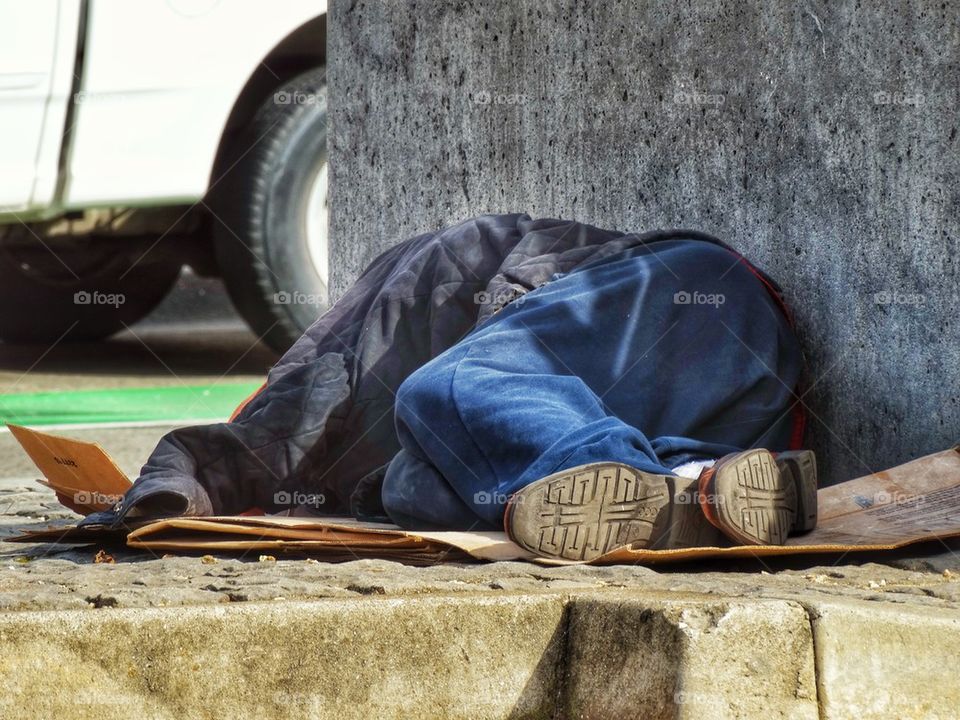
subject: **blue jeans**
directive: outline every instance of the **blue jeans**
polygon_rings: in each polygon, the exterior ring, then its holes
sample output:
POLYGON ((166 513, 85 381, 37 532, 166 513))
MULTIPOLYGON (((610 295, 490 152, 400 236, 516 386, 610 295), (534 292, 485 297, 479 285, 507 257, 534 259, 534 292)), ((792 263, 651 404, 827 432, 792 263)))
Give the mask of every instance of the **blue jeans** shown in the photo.
POLYGON ((381 493, 385 509, 395 522, 409 528, 501 528, 505 503, 510 494, 551 473, 590 462, 613 461, 663 475, 685 462, 712 458, 750 447, 786 450, 791 436, 793 395, 803 365, 799 344, 784 314, 748 265, 723 247, 693 240, 678 240, 634 248, 559 277, 515 301, 410 376, 398 389, 396 427, 402 447, 388 468, 381 493))

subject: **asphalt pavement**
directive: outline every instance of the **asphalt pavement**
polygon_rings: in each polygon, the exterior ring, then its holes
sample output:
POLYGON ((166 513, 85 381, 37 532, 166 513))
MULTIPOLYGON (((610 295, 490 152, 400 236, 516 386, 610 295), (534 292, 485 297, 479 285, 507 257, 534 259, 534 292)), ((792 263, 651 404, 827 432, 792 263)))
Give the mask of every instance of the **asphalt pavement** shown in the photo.
MULTIPOLYGON (((0 397, 34 393, 61 393, 132 388, 176 388, 262 382, 278 355, 261 343, 235 312, 220 281, 184 273, 169 296, 146 318, 105 341, 89 343, 61 342, 51 346, 0 344, 0 397)), ((178 423, 160 422, 50 427, 49 432, 100 443, 132 478, 160 436, 178 423)), ((4 427, 0 432, 0 483, 33 479, 38 472, 4 427)))

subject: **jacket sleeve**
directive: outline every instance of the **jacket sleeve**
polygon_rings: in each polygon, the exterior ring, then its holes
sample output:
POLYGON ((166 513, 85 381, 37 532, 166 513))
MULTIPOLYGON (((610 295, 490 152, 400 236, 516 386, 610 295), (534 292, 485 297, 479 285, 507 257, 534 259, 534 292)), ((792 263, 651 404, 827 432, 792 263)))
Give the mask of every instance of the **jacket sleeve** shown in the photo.
POLYGON ((325 433, 333 415, 342 411, 349 398, 349 386, 343 356, 337 353, 327 353, 314 360, 284 367, 281 375, 270 380, 264 390, 250 401, 232 421, 177 429, 164 436, 143 467, 139 478, 112 511, 89 516, 83 524, 105 524, 117 526, 127 517, 163 517, 187 515, 235 514, 256 506, 267 511, 281 505, 276 496, 292 489, 309 487, 309 479, 303 476, 309 466, 309 456, 325 450, 325 433))

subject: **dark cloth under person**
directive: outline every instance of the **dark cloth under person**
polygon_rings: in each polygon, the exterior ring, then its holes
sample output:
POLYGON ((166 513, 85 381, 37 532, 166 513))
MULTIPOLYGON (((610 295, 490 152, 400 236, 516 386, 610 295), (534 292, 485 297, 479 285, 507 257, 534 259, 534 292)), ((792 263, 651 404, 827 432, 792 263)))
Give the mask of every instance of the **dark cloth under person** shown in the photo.
MULTIPOLYGON (((579 270, 612 259, 611 270, 633 250, 651 258, 678 241, 711 249, 716 263, 701 280, 706 289, 729 267, 733 277, 750 280, 746 294, 762 319, 779 299, 778 286, 718 240, 697 231, 675 230, 630 234, 567 221, 513 214, 483 216, 402 242, 379 256, 336 304, 316 322, 270 371, 266 385, 227 422, 177 429, 164 436, 144 466, 138 479, 114 511, 92 515, 87 521, 118 525, 133 507, 147 516, 234 514, 257 508, 269 512, 291 509, 281 502, 298 492, 325 499, 317 511, 367 518, 382 517, 381 488, 387 465, 401 449, 394 418, 396 393, 407 377, 479 327, 463 351, 490 341, 483 327, 511 329, 510 319, 521 316, 524 308, 535 308, 562 283, 577 280, 579 270), (559 273, 568 277, 551 282, 559 273)), ((656 363, 658 391, 666 398, 687 358, 666 358, 657 346, 639 351, 650 356, 640 367, 656 363)), ((628 367, 635 358, 617 355, 605 338, 593 361, 609 372, 628 367)), ((726 388, 731 362, 723 362, 707 375, 685 378, 697 386, 694 397, 717 382, 726 388)), ((616 333, 625 335, 651 321, 641 315, 652 310, 639 292, 630 292, 639 303, 616 333)), ((576 336, 590 326, 574 313, 564 318, 570 335, 563 342, 568 348, 597 341, 576 336)), ((742 291, 733 289, 720 314, 732 329, 740 328, 751 311, 742 306, 745 316, 735 319, 725 314, 742 291)), ((649 412, 634 426, 653 441, 672 425, 649 423, 649 412)), ((700 339, 689 336, 692 354, 718 352, 708 344, 716 338, 715 328, 700 339)), ((759 437, 755 434, 704 435, 710 442, 745 443, 759 437)), ((711 423, 707 418, 701 423, 679 422, 673 435, 711 423)), ((797 375, 792 367, 782 370, 782 381, 792 388, 797 375)), ((405 442, 407 453, 421 445, 418 437, 405 442)), ((754 419, 724 414, 731 422, 750 423, 754 419)), ((726 398, 735 405, 741 388, 732 390, 726 398)), ((401 425, 408 434, 409 415, 401 413, 401 425)), ((709 408, 716 409, 719 400, 711 394, 709 408)), ((769 446, 784 441, 779 430, 769 446)), ((628 343, 621 350, 629 354, 637 349, 628 343)), ((614 390, 603 403, 617 402, 614 390)), ((493 476, 500 488, 503 469, 493 476)), ((698 284, 684 290, 704 292, 698 284)), ((598 277, 591 270, 580 278, 598 277)), ((492 523, 492 514, 479 515, 492 523)), ((549 354, 537 360, 550 363, 549 354)))
POLYGON ((389 466, 382 493, 386 512, 404 527, 501 528, 506 500, 518 490, 547 475, 588 463, 617 462, 654 474, 672 474, 673 469, 692 461, 709 461, 753 446, 786 451, 794 428, 790 410, 801 367, 801 349, 785 315, 755 273, 723 247, 690 240, 671 240, 630 249, 578 269, 513 302, 450 349, 415 372, 399 388, 396 415, 402 449, 389 466))

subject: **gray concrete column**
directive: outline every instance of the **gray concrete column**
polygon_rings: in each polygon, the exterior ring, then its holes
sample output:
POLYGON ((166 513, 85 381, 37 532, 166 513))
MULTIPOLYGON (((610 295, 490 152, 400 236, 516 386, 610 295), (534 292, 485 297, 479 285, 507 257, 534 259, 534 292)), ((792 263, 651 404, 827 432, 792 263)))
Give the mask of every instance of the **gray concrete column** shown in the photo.
POLYGON ((536 216, 559 216, 628 231, 683 225, 716 233, 758 262, 782 282, 797 314, 810 365, 810 438, 831 481, 864 474, 948 446, 960 437, 960 328, 957 321, 958 167, 957 89, 960 76, 960 4, 928 0, 913 2, 631 2, 333 0, 329 24, 334 293, 340 293, 375 254, 404 237, 486 212, 526 211, 536 216))

